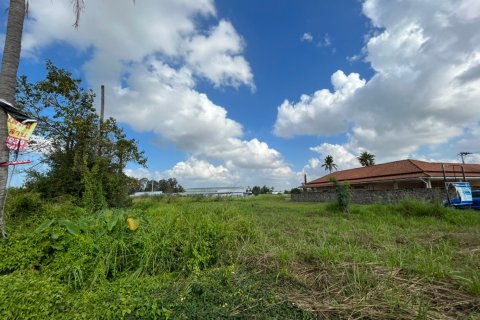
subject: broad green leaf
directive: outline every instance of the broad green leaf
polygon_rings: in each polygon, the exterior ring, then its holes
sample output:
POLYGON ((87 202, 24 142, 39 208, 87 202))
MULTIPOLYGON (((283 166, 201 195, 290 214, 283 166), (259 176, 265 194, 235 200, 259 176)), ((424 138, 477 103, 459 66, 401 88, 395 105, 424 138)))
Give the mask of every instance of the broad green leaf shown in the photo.
POLYGON ((73 235, 79 235, 81 232, 80 228, 74 223, 68 220, 63 220, 61 223, 65 226, 68 232, 73 235))
POLYGON ((111 232, 117 223, 118 221, 118 215, 114 215, 112 216, 111 216, 109 221, 107 223, 108 231, 111 232))
POLYGON ((55 219, 45 220, 34 232, 37 233, 41 233, 43 232, 51 226, 55 221, 55 219))

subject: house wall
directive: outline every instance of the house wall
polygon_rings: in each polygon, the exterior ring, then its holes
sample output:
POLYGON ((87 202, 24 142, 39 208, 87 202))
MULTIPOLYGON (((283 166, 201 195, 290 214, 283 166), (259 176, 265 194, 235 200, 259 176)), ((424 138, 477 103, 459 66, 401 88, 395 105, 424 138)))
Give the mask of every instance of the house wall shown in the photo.
MULTIPOLYGON (((411 198, 431 202, 439 202, 446 198, 445 191, 437 188, 435 189, 421 189, 417 188, 415 189, 381 190, 361 190, 351 189, 352 196, 351 203, 362 204, 387 203, 395 203, 400 201, 405 198, 411 198)), ((309 192, 296 194, 292 194, 291 197, 292 201, 303 202, 334 202, 337 200, 335 191, 325 191, 321 192, 309 192)), ((450 193, 453 198, 455 193, 451 189, 450 193)))

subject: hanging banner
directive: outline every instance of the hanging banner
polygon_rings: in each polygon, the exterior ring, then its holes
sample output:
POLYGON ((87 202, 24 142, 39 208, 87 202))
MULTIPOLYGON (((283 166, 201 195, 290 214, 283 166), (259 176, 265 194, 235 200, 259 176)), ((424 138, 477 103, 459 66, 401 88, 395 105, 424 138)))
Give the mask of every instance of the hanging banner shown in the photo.
POLYGON ((13 117, 7 113, 8 119, 7 123, 8 133, 6 144, 9 149, 23 151, 28 143, 28 141, 32 134, 37 124, 36 122, 32 122, 24 123, 18 121, 13 117))

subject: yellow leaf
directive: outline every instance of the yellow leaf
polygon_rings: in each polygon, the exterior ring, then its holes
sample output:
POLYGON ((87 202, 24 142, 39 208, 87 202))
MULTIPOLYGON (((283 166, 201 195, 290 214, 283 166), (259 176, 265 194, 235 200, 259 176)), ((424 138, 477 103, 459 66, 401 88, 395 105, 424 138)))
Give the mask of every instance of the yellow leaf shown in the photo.
POLYGON ((128 218, 127 220, 128 228, 132 231, 133 231, 137 230, 140 224, 140 220, 138 219, 132 218, 128 218))

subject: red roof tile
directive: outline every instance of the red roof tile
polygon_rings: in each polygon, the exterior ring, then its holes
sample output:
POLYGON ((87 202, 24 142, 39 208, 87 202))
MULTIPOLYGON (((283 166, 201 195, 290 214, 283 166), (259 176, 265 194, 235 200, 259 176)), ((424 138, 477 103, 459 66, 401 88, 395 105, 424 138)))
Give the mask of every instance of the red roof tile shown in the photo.
MULTIPOLYGON (((347 181, 353 184, 360 183, 393 180, 397 180, 417 178, 439 177, 443 177, 442 163, 428 162, 408 159, 365 167, 357 168, 334 172, 330 174, 307 183, 305 187, 310 187, 325 186, 330 184, 330 178, 335 178, 338 182, 347 181)), ((445 172, 448 177, 456 176, 457 177, 462 177, 462 164, 458 163, 445 163, 445 172)), ((463 164, 463 168, 467 177, 480 177, 480 164, 463 164)))

